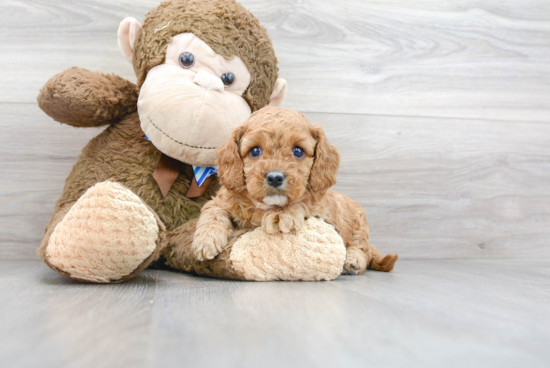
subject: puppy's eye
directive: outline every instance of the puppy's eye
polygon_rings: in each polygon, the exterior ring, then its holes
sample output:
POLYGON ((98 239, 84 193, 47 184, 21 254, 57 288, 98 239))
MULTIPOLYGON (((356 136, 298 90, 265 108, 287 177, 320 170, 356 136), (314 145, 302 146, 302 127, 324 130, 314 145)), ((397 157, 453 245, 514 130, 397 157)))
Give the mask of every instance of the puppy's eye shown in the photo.
POLYGON ((185 68, 191 68, 195 63, 195 59, 193 54, 189 52, 184 52, 184 53, 180 55, 180 65, 185 68))
POLYGON ((303 158, 305 153, 303 149, 299 147, 294 147, 293 151, 293 155, 298 158, 303 158))
POLYGON ((262 153, 262 151, 260 147, 256 146, 257 147, 252 148, 249 153, 251 157, 259 157, 262 153))
POLYGON ((233 84, 235 79, 235 77, 233 73, 229 72, 222 75, 221 78, 222 81, 225 86, 229 86, 233 84))

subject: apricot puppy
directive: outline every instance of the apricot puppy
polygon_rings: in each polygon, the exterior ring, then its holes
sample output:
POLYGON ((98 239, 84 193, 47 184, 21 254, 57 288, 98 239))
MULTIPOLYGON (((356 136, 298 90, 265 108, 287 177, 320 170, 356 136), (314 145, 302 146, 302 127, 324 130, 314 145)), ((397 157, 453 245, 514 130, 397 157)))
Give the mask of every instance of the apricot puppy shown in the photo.
POLYGON ((255 228, 260 226, 268 233, 282 232, 287 233, 300 229, 307 218, 317 217, 333 225, 342 237, 347 249, 347 255, 343 274, 361 274, 367 267, 379 271, 391 271, 398 257, 394 254, 383 257, 369 241, 369 229, 365 213, 358 203, 330 189, 336 182, 336 175, 339 165, 339 155, 337 149, 328 142, 321 127, 310 123, 306 117, 296 111, 274 107, 266 107, 256 112, 241 126, 235 129, 229 142, 217 150, 219 177, 222 187, 215 198, 203 207, 194 235, 193 250, 199 260, 212 259, 225 248, 234 228, 255 228))

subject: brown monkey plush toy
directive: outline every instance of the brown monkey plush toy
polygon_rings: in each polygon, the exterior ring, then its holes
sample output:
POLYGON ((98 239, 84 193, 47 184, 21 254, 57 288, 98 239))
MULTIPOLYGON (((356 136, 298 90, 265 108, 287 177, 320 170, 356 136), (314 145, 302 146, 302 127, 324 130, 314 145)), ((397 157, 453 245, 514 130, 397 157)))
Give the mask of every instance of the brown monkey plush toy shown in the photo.
POLYGON ((217 148, 226 143, 235 127, 241 124, 255 111, 265 106, 280 104, 286 91, 286 82, 278 77, 277 61, 267 32, 253 15, 233 0, 171 0, 163 3, 148 13, 143 24, 132 18, 125 18, 118 29, 119 45, 125 57, 132 63, 137 75, 137 86, 117 76, 100 74, 77 68, 70 69, 52 78, 41 91, 37 101, 42 110, 57 121, 78 127, 109 126, 85 147, 67 180, 38 252, 50 268, 70 278, 87 282, 110 283, 128 280, 147 267, 155 265, 215 277, 249 280, 318 280, 336 278, 342 271, 346 251, 342 240, 332 227, 321 221, 313 221, 298 234, 282 234, 272 239, 269 249, 258 250, 254 245, 262 239, 261 234, 249 233, 245 240, 239 238, 245 231, 234 233, 228 247, 212 260, 200 261, 193 254, 191 246, 196 220, 204 203, 214 196, 219 186, 214 167, 217 148), (275 265, 262 263, 267 252, 274 252, 282 261, 275 265), (278 245, 290 243, 304 245, 302 253, 278 245), (238 254, 232 251, 231 244, 241 241, 238 254), (299 271, 293 267, 297 258, 301 259, 299 271))

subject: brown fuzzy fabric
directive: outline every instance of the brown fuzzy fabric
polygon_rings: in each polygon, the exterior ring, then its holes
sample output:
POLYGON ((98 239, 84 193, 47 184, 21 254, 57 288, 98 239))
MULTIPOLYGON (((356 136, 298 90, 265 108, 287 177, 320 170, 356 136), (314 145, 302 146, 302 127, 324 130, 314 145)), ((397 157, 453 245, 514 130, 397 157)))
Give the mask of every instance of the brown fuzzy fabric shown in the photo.
POLYGON ((196 200, 184 197, 189 187, 192 173, 190 167, 179 175, 167 197, 163 198, 160 188, 152 176, 153 171, 160 158, 161 153, 146 138, 140 127, 138 115, 134 113, 118 123, 109 127, 97 137, 91 140, 84 149, 66 181, 65 190, 56 205, 56 212, 67 205, 72 205, 93 185, 108 180, 120 183, 139 196, 160 218, 168 230, 172 230, 193 218, 198 217, 200 210, 205 202, 214 195, 219 188, 218 179, 214 178, 207 192, 196 200))
POLYGON ((41 90, 37 99, 40 107, 43 111, 57 121, 63 123, 78 127, 92 127, 116 123, 125 116, 137 110, 137 104, 138 92, 136 86, 132 83, 115 75, 110 75, 91 72, 82 68, 73 67, 51 78, 41 90))
POLYGON ((242 59, 249 71, 252 77, 250 84, 243 96, 254 112, 268 104, 278 75, 277 60, 275 56, 271 41, 265 29, 254 16, 241 5, 232 0, 173 0, 162 4, 147 14, 144 22, 142 31, 135 42, 133 63, 138 79, 138 88, 142 85, 149 70, 158 65, 164 63, 167 46, 172 41, 172 37, 181 33, 192 33, 208 44, 215 52, 229 59, 236 55, 242 59))

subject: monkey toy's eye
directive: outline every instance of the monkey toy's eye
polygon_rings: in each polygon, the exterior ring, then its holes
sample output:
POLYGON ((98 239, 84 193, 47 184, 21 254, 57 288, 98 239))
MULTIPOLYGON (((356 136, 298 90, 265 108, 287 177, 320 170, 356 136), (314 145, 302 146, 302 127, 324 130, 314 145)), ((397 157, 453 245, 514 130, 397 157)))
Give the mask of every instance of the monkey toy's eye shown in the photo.
POLYGON ((182 67, 187 68, 191 68, 195 63, 195 59, 193 54, 189 52, 184 52, 184 53, 180 55, 180 63, 182 67))
POLYGON ((293 151, 293 155, 298 158, 303 158, 305 153, 303 149, 299 147, 294 147, 293 151))
POLYGON ((256 158, 254 157, 259 157, 261 155, 262 151, 260 147, 256 146, 250 150, 250 156, 256 158))
POLYGON ((225 86, 229 86, 232 85, 235 79, 235 77, 233 73, 229 72, 224 74, 221 77, 222 81, 225 86))

